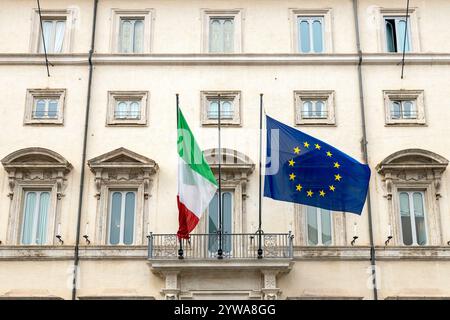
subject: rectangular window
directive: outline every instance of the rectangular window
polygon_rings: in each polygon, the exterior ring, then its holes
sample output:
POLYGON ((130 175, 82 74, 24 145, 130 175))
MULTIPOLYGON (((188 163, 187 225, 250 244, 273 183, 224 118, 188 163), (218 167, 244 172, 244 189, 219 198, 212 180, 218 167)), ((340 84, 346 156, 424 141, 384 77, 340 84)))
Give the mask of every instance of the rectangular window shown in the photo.
POLYGON ((44 42, 47 53, 55 53, 61 53, 63 50, 65 34, 66 23, 65 19, 47 19, 42 21, 42 27, 43 33, 41 34, 40 47, 39 52, 44 53, 44 42))
POLYGON ((301 114, 302 112, 302 118, 309 119, 326 119, 328 115, 326 101, 322 100, 303 100, 302 103, 302 109, 301 114))
MULTIPOLYGON (((233 193, 229 191, 224 191, 226 192, 222 192, 222 204, 223 224, 222 229, 223 233, 222 240, 222 249, 225 254, 230 253, 232 249, 232 243, 231 239, 232 229, 233 203, 233 193)), ((216 193, 210 203, 208 213, 208 234, 209 232, 208 250, 211 256, 215 256, 217 252, 218 248, 218 236, 214 235, 217 233, 219 224, 218 223, 218 193, 216 193)))
POLYGON ((133 244, 134 240, 135 213, 136 207, 136 191, 121 191, 117 190, 111 192, 109 216, 109 244, 114 245, 124 244, 125 245, 129 245, 133 244))
POLYGON ((230 53, 234 52, 234 17, 211 17, 209 25, 209 53, 230 53))
POLYGON ((306 208, 307 216, 306 214, 307 222, 307 231, 308 245, 332 245, 332 234, 331 215, 329 210, 322 209, 308 206, 306 208))
POLYGON ((387 52, 403 52, 403 48, 405 48, 405 52, 410 52, 411 45, 410 42, 410 24, 408 19, 408 25, 404 15, 403 17, 384 17, 385 26, 386 42, 386 48, 387 52))
POLYGON ((202 97, 202 114, 201 116, 203 125, 216 125, 218 122, 218 103, 220 99, 221 124, 226 125, 241 125, 240 104, 240 92, 236 91, 235 92, 227 91, 207 91, 201 92, 202 97))
POLYGON ((117 100, 116 103, 115 107, 114 114, 115 119, 140 119, 141 114, 141 110, 140 101, 134 100, 117 100))
POLYGON ((144 43, 144 18, 120 18, 119 49, 120 53, 143 53, 144 43))
POLYGON ((58 125, 63 125, 63 120, 66 89, 28 89, 27 93, 24 120, 24 124, 29 125, 37 124, 58 125))
POLYGON ((310 90, 308 91, 295 91, 294 96, 296 123, 298 125, 334 125, 335 123, 334 91, 316 91, 310 90))
POLYGON ((47 227, 50 204, 50 191, 38 190, 31 191, 26 191, 25 194, 23 208, 22 236, 21 243, 25 245, 42 245, 46 243, 47 239, 47 227))
MULTIPOLYGON (((226 100, 220 100, 220 106, 221 108, 220 113, 221 115, 221 119, 233 119, 234 115, 234 99, 232 100, 228 99, 226 100)), ((207 115, 208 119, 218 120, 218 112, 219 100, 217 99, 210 99, 212 100, 208 100, 208 106, 207 115)))
POLYGON ((423 90, 389 90, 382 93, 384 93, 386 119, 386 125, 425 125, 426 123, 425 115, 424 96, 423 90))
POLYGON ((297 18, 298 24, 298 51, 302 53, 324 53, 324 17, 308 17, 300 16, 297 18))
POLYGON ((40 97, 36 97, 34 100, 33 106, 32 117, 34 119, 54 119, 58 118, 58 113, 59 97, 50 98, 40 97))
POLYGON ((403 243, 406 245, 426 245, 427 239, 425 222, 424 201, 424 193, 419 191, 400 191, 399 196, 401 225, 403 243))
POLYGON ((108 126, 112 125, 119 126, 128 126, 147 125, 147 117, 148 91, 110 91, 108 94, 108 109, 106 122, 108 126))

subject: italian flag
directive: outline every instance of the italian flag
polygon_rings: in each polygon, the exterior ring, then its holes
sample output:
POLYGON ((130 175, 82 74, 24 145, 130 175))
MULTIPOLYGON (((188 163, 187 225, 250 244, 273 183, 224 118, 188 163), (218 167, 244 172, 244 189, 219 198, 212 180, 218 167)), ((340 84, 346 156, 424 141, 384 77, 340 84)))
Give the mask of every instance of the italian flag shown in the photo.
POLYGON ((178 238, 183 239, 188 239, 190 233, 197 225, 202 214, 207 208, 217 189, 217 182, 198 145, 180 109, 178 107, 178 122, 177 126, 178 136, 177 143, 179 159, 178 164, 178 194, 177 199, 179 214, 179 229, 177 233, 178 238))

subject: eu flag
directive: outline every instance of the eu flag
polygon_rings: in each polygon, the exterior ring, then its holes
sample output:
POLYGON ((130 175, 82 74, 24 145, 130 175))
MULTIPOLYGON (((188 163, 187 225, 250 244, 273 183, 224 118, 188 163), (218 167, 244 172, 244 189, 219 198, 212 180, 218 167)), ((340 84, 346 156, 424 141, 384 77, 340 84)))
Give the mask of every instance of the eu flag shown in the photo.
POLYGON ((267 130, 267 140, 266 167, 264 191, 264 196, 277 200, 297 203, 330 210, 356 213, 361 214, 366 198, 370 176, 370 170, 368 166, 360 163, 346 154, 320 140, 266 116, 267 130))

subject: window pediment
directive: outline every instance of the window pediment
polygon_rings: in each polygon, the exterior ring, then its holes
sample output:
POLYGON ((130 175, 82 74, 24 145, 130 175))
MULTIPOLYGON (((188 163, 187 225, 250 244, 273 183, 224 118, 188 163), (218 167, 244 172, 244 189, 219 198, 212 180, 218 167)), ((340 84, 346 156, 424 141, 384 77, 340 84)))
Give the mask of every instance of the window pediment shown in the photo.
POLYGON ((88 161, 88 165, 94 173, 100 169, 115 168, 121 168, 126 169, 139 168, 153 175, 158 170, 158 166, 155 161, 146 157, 131 151, 122 147, 117 149, 94 158, 88 161))
POLYGON ((407 149, 405 150, 399 151, 385 158, 376 168, 379 174, 385 175, 388 173, 398 173, 398 171, 403 171, 407 170, 411 171, 416 170, 431 170, 436 173, 442 173, 448 165, 448 160, 437 154, 426 150, 418 149, 407 149))
MULTIPOLYGON (((253 172, 255 165, 249 157, 242 153, 236 150, 225 148, 221 148, 221 170, 225 172, 232 172, 244 174, 247 176, 253 172)), ((210 165, 214 173, 218 170, 219 158, 219 148, 212 148, 204 151, 205 159, 210 165)))

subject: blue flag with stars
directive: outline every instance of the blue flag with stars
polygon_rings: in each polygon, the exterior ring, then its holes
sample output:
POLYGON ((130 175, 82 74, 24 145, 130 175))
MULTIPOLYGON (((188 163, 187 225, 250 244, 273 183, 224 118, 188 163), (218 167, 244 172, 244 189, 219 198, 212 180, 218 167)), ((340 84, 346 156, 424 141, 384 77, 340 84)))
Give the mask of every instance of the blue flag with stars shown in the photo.
POLYGON ((264 196, 277 200, 297 203, 330 210, 361 214, 366 198, 370 176, 370 170, 368 166, 361 163, 344 153, 322 141, 284 124, 266 115, 267 137, 266 170, 264 188, 264 196))

